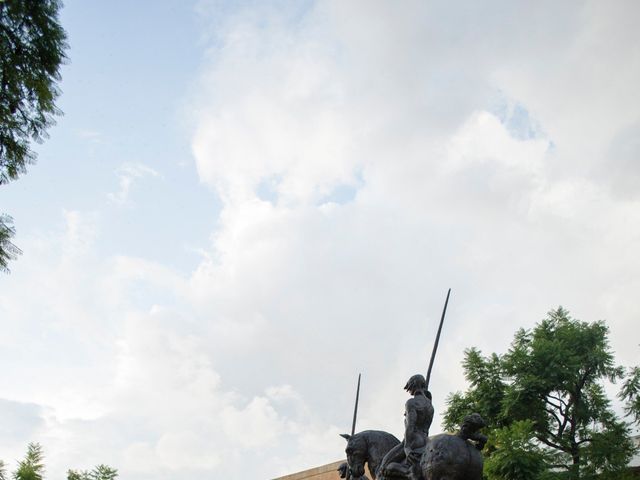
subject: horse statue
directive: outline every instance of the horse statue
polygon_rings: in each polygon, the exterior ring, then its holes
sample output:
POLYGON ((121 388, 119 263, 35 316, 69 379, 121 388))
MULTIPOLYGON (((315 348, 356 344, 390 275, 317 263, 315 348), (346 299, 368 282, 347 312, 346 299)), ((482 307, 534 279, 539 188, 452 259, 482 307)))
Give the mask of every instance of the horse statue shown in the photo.
POLYGON ((353 435, 345 434, 340 435, 347 440, 347 446, 345 450, 347 457, 348 468, 354 478, 365 476, 365 462, 368 466, 372 480, 376 480, 377 471, 386 453, 401 442, 393 435, 384 431, 372 430, 366 430, 353 435))
POLYGON ((428 480, 482 480, 483 460, 482 456, 476 445, 473 444, 459 435, 443 433, 428 438, 425 452, 420 463, 423 479, 428 480))
POLYGON ((400 479, 415 480, 482 480, 483 458, 480 452, 488 438, 479 431, 487 425, 479 414, 475 413, 465 417, 458 434, 442 434, 429 436, 429 430, 433 419, 434 411, 431 394, 428 388, 431 373, 451 290, 449 289, 445 302, 428 369, 426 378, 421 374, 414 375, 409 379, 404 388, 411 396, 405 403, 404 421, 405 431, 402 443, 391 434, 380 431, 365 431, 354 435, 358 393, 356 397, 352 435, 341 435, 348 441, 346 451, 348 464, 345 473, 347 477, 351 475, 358 477, 364 475, 364 464, 367 463, 373 479, 382 480, 400 479))
POLYGON ((350 471, 347 462, 344 462, 339 465, 337 471, 341 479, 354 480, 369 480, 368 477, 364 476, 365 475, 358 477, 354 476, 350 471))
MULTIPOLYGON (((428 437, 420 463, 420 469, 424 480, 482 480, 483 459, 480 452, 486 441, 486 437, 477 431, 485 425, 479 414, 473 414, 465 418, 459 433, 455 434, 444 433, 428 437)), ((409 466, 405 463, 383 463, 386 454, 401 443, 395 436, 383 431, 366 430, 352 436, 345 434, 341 435, 348 441, 346 449, 348 468, 355 479, 365 474, 365 463, 367 463, 373 480, 409 479, 413 480, 409 466)))

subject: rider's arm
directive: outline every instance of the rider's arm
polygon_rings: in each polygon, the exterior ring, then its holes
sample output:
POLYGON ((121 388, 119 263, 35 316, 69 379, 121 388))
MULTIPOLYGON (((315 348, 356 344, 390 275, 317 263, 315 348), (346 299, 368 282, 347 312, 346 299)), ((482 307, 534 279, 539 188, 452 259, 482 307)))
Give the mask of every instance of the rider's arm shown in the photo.
POLYGON ((417 411, 411 400, 408 400, 405 406, 405 441, 410 438, 415 429, 415 427, 417 420, 417 411))

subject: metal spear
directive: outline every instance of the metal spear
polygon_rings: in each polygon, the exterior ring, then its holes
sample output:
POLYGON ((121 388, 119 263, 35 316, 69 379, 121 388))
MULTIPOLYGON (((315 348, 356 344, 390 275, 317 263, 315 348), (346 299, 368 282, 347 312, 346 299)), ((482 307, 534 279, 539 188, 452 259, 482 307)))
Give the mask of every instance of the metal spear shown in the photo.
POLYGON ((429 385, 430 379, 435 357, 439 342, 441 332, 445 316, 450 295, 451 291, 451 288, 449 288, 446 298, 441 318, 438 329, 431 356, 427 374, 426 378, 426 382, 427 390, 429 385))
MULTIPOLYGON (((352 424, 351 435, 352 437, 355 433, 356 421, 357 417, 357 413, 359 398, 360 385, 361 377, 361 373, 359 373, 358 377, 356 397, 355 402, 353 418, 352 424)), ((352 480, 353 478, 351 472, 349 468, 347 468, 346 480, 352 480)))
POLYGON ((357 414, 359 398, 361 374, 359 373, 357 385, 357 389, 355 402, 353 418, 352 424, 351 435, 352 437, 355 433, 355 429, 356 425, 357 414))

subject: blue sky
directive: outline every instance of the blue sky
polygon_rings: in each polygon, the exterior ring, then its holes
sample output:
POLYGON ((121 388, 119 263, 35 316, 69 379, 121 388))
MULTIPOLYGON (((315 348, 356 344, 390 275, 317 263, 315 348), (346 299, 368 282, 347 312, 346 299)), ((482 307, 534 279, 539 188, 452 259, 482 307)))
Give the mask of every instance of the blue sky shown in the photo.
POLYGON ((356 373, 363 372, 359 428, 380 428, 401 435, 405 379, 425 369, 446 289, 453 291, 432 384, 436 414, 432 431, 438 431, 447 393, 466 388, 460 363, 464 349, 474 345, 484 352, 505 352, 516 328, 532 326, 560 303, 583 321, 606 319, 618 363, 637 365, 640 211, 638 153, 640 64, 637 2, 488 2, 480 8, 476 2, 407 1, 229 2, 68 2, 60 18, 70 37, 69 64, 64 67, 59 105, 65 114, 38 150, 38 163, 0 192, 1 211, 13 215, 22 256, 10 265, 12 274, 0 276, 0 361, 4 367, 0 395, 0 455, 7 463, 21 456, 29 440, 43 443, 52 479, 67 470, 107 462, 131 480, 246 477, 269 478, 343 458, 344 442, 337 434, 349 430, 356 373))
POLYGON ((63 67, 62 95, 57 103, 64 113, 45 144, 36 146, 40 159, 21 180, 8 186, 5 196, 6 208, 15 217, 21 236, 31 230, 48 230, 60 223, 62 209, 95 212, 101 231, 99 246, 105 255, 124 253, 165 261, 186 271, 197 262, 196 249, 204 246, 215 223, 217 201, 215 193, 200 184, 192 168, 186 107, 205 48, 194 6, 181 2, 159 2, 153 6, 140 2, 100 3, 67 2, 62 11, 61 20, 69 36, 69 63, 63 67), (123 165, 148 165, 158 174, 135 179, 125 205, 109 200, 108 193, 117 194, 123 165), (181 234, 190 231, 188 240, 181 234))

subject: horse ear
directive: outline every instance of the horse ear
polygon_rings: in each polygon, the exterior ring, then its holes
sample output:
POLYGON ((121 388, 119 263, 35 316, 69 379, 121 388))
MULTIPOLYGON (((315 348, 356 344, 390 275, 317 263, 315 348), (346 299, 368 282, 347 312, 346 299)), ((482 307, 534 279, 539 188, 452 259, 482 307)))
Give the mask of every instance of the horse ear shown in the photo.
POLYGON ((351 437, 351 435, 347 434, 340 434, 340 436, 344 438, 345 438, 348 442, 351 437))

